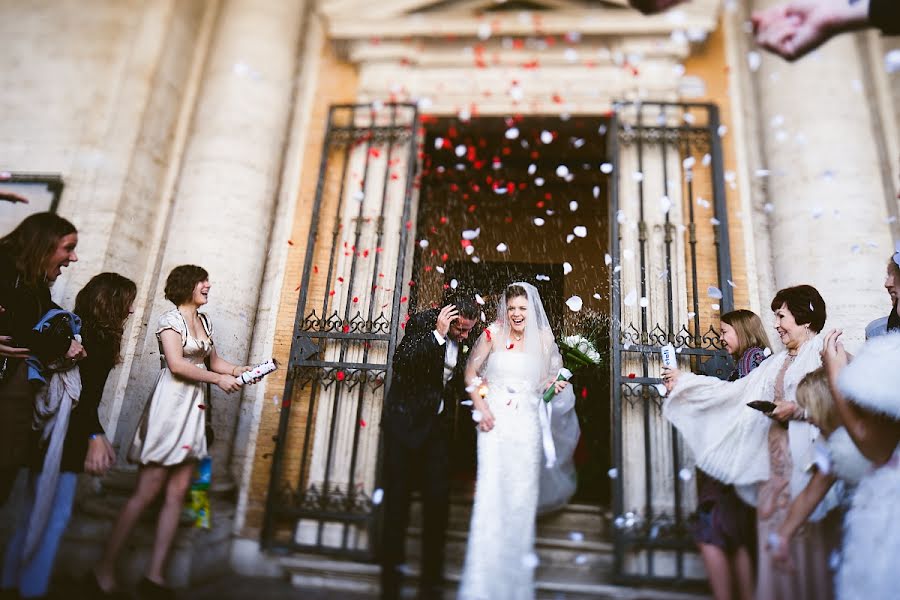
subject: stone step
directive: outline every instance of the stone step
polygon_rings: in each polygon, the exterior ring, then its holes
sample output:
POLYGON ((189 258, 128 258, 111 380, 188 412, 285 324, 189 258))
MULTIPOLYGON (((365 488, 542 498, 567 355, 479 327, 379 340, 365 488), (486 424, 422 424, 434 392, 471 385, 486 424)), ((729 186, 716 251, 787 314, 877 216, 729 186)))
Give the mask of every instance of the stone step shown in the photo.
MULTIPOLYGON (((608 539, 610 529, 611 515, 601 507, 581 504, 569 504, 561 510, 538 517, 537 522, 538 535, 542 537, 559 537, 568 538, 572 536, 596 540, 608 539)), ((472 505, 469 499, 451 499, 448 531, 467 532, 470 525, 472 505)), ((422 506, 420 501, 414 500, 411 505, 410 516, 410 526, 422 525, 422 506)))
MULTIPOLYGON (((558 567, 542 572, 539 567, 535 583, 536 597, 541 600, 615 599, 620 600, 709 600, 709 595, 646 587, 642 588, 616 585, 591 579, 590 574, 581 568, 558 567)), ((315 555, 296 554, 280 559, 281 566, 289 573, 292 583, 298 587, 322 588, 377 595, 379 589, 379 567, 374 564, 331 559, 315 555)), ((461 572, 459 568, 453 567, 446 570, 445 575, 447 582, 443 600, 455 599, 457 585, 460 580, 461 572)), ((408 567, 407 572, 409 582, 404 589, 403 598, 415 598, 415 582, 419 571, 414 567, 408 567)))
MULTIPOLYGON (((588 573, 588 580, 600 582, 608 580, 611 576, 613 564, 613 545, 605 541, 585 540, 552 537, 548 538, 538 535, 535 540, 535 553, 539 561, 536 575, 539 579, 544 578, 544 573, 551 574, 553 570, 562 569, 588 573)), ((462 570, 467 544, 467 534, 456 531, 448 531, 445 552, 446 568, 462 570)), ((421 554, 421 529, 413 527, 409 529, 406 546, 408 563, 418 565, 421 554)))

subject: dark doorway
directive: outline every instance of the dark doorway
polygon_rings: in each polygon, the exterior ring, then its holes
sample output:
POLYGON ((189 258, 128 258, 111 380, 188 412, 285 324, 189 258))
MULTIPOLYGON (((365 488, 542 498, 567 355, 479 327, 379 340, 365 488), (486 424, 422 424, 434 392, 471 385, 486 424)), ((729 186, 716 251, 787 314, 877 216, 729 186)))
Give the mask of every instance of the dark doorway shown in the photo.
MULTIPOLYGON (((460 286, 474 289, 485 299, 484 322, 489 324, 495 316, 497 295, 511 282, 523 280, 534 284, 540 291, 556 335, 583 334, 598 339, 597 347, 606 357, 608 348, 609 274, 605 259, 608 242, 608 184, 606 152, 606 117, 577 116, 569 118, 535 116, 531 117, 478 117, 464 122, 453 118, 423 118, 420 189, 410 307, 413 312, 439 305, 446 290, 460 286), (583 301, 583 308, 574 312, 565 303, 575 295, 583 301)), ((575 457, 579 475, 578 501, 609 505, 610 429, 609 362, 605 359, 599 368, 576 375, 577 410, 582 427, 582 439, 575 457)), ((454 474, 460 490, 468 491, 474 478, 475 436, 467 409, 458 407, 453 440, 454 474)))

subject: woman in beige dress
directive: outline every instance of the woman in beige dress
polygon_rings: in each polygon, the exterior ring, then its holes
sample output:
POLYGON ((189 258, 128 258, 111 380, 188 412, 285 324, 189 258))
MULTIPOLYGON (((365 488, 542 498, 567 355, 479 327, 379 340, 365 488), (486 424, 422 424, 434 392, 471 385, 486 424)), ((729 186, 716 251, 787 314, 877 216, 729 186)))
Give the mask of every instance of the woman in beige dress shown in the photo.
POLYGON ((172 270, 167 279, 164 295, 177 307, 160 316, 157 335, 160 346, 162 368, 156 386, 145 408, 128 455, 129 460, 139 464, 138 479, 135 490, 118 516, 102 557, 94 572, 95 580, 87 582, 93 594, 101 597, 112 594, 116 587, 115 564, 121 548, 146 507, 164 490, 165 498, 159 515, 151 558, 138 590, 139 598, 174 598, 174 593, 164 585, 164 569, 196 462, 208 454, 205 431, 206 383, 214 384, 227 393, 236 392, 240 386, 237 377, 251 367, 233 365, 217 354, 213 340, 213 330, 207 316, 197 309, 206 304, 210 286, 207 271, 194 265, 181 265, 172 270), (210 370, 204 364, 209 359, 210 370))
POLYGON ((761 600, 830 600, 833 596, 833 575, 829 570, 829 554, 840 544, 840 515, 836 509, 841 491, 834 488, 816 508, 802 532, 789 543, 794 569, 775 569, 764 550, 785 519, 792 499, 804 489, 810 477, 805 468, 813 460, 813 448, 820 431, 807 422, 803 410, 795 401, 796 387, 806 374, 821 366, 822 335, 818 335, 826 320, 826 305, 815 287, 802 285, 780 290, 771 303, 777 332, 785 350, 774 355, 743 379, 733 382, 671 370, 664 370, 663 379, 669 391, 663 410, 665 416, 678 428, 696 458, 697 466, 720 481, 735 485, 742 498, 757 506, 758 566, 756 599, 761 600), (765 415, 746 406, 751 400, 766 400, 776 403, 776 409, 765 415))

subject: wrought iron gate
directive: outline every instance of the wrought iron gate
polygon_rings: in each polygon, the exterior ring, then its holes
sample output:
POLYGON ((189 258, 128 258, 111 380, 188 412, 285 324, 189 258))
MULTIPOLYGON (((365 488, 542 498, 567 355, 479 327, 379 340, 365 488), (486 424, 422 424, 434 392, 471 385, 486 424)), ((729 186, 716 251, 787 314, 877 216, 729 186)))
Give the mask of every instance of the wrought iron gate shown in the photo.
POLYGON ((412 182, 417 163, 416 146, 417 109, 413 104, 333 105, 329 113, 302 274, 289 363, 274 454, 263 532, 264 547, 309 551, 370 559, 374 548, 375 508, 380 500, 376 484, 381 404, 400 323, 400 305, 406 301, 407 285, 404 274, 411 216, 412 182))
POLYGON ((610 196, 611 300, 612 311, 611 352, 613 444, 615 574, 621 581, 677 583, 702 576, 688 531, 688 518, 696 502, 694 470, 673 427, 664 420, 661 413, 664 391, 660 382, 660 347, 672 343, 676 348, 682 368, 722 377, 730 372, 730 360, 719 343, 718 314, 734 308, 719 117, 714 104, 618 103, 608 137, 613 165, 610 196))

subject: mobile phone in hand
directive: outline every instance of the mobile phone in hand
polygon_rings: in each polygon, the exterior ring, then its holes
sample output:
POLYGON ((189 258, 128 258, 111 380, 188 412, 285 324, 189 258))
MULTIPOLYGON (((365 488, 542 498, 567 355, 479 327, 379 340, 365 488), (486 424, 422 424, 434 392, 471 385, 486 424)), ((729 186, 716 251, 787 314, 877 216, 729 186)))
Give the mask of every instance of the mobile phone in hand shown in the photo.
POLYGON ((774 402, 762 400, 747 402, 747 406, 762 412, 767 415, 773 411, 774 411, 777 406, 774 402))

